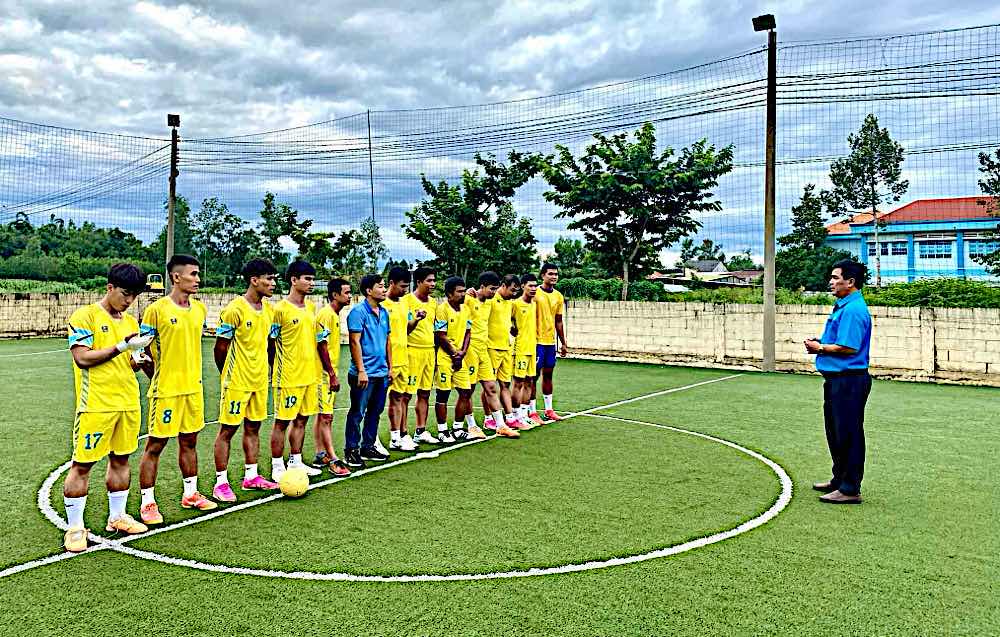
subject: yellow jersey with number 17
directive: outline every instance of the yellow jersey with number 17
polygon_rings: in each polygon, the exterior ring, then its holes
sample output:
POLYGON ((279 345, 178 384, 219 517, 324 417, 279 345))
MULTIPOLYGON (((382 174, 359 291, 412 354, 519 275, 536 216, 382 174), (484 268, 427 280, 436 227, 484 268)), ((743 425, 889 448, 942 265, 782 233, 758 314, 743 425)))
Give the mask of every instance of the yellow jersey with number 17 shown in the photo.
POLYGON ((153 334, 154 338, 150 348, 155 370, 149 386, 148 396, 162 398, 202 392, 202 357, 201 336, 206 326, 207 308, 200 300, 189 298, 189 307, 180 307, 167 295, 147 307, 143 315, 141 332, 153 334))
POLYGON ((535 355, 537 340, 537 311, 538 305, 535 301, 526 302, 520 297, 512 303, 512 320, 517 329, 514 346, 516 355, 535 355))
MULTIPOLYGON (((139 389, 135 374, 130 363, 130 353, 126 351, 106 362, 84 370, 73 364, 74 380, 76 395, 76 413, 140 410, 139 389)), ((139 324, 133 316, 123 313, 120 318, 113 318, 98 302, 76 310, 70 317, 68 331, 69 347, 84 346, 96 350, 112 347, 127 337, 140 332, 139 324)))
POLYGON ((240 296, 228 304, 221 314, 216 336, 230 340, 230 345, 221 376, 222 390, 230 388, 240 391, 255 392, 268 389, 268 338, 273 320, 273 310, 266 300, 262 300, 262 306, 259 310, 251 306, 244 296, 240 296))
POLYGON ((272 383, 274 387, 286 388, 308 386, 319 382, 317 345, 319 334, 317 329, 315 304, 307 300, 302 308, 284 299, 274 307, 274 320, 270 337, 275 340, 276 351, 273 369, 272 383))
MULTIPOLYGON (((340 317, 327 302, 319 311, 316 317, 316 343, 326 341, 332 369, 337 373, 341 351, 341 338, 340 317)), ((317 353, 317 377, 323 379, 323 383, 328 381, 317 353)))
POLYGON ((537 344, 542 345, 556 345, 555 316, 563 316, 564 306, 564 299, 562 294, 554 288, 548 293, 540 286, 537 290, 535 301, 538 306, 538 325, 537 344))

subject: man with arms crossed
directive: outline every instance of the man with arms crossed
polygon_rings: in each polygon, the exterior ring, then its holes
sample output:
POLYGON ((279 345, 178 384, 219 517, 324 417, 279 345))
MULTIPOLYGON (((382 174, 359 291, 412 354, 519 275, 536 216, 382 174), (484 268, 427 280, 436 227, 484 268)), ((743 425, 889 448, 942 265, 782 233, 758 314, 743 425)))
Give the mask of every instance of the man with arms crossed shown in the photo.
POLYGON ((529 405, 531 388, 536 372, 537 305, 535 298, 537 291, 537 278, 531 272, 521 276, 522 295, 511 304, 513 331, 515 335, 513 363, 514 388, 512 394, 512 404, 520 420, 518 428, 529 429, 541 423, 541 419, 537 417, 537 412, 532 419, 529 405))
POLYGON ((69 320, 68 339, 72 357, 76 398, 72 463, 63 486, 64 501, 68 526, 64 539, 66 551, 79 552, 86 549, 88 532, 84 525, 84 512, 89 485, 89 476, 94 464, 109 455, 106 478, 109 506, 109 515, 106 530, 133 534, 145 532, 148 528, 125 513, 130 480, 129 454, 136 450, 140 423, 139 387, 135 375, 139 357, 152 340, 152 335, 139 336, 140 328, 135 318, 125 312, 145 288, 145 274, 132 264, 119 263, 110 267, 105 295, 99 302, 76 310, 69 320))
MULTIPOLYGON (((550 421, 558 421, 563 419, 553 410, 553 374, 556 363, 556 340, 558 336, 559 346, 559 355, 565 358, 568 349, 566 343, 563 318, 564 312, 564 297, 555 287, 559 276, 557 266, 545 262, 540 271, 542 282, 538 289, 535 300, 538 306, 538 330, 536 352, 536 365, 541 375, 545 417, 550 421)), ((537 376, 531 385, 531 410, 533 419, 541 420, 537 414, 536 394, 537 376)))
POLYGON ((393 367, 390 371, 388 402, 388 416, 390 424, 390 450, 415 451, 419 448, 409 434, 407 428, 407 417, 409 396, 407 392, 408 374, 408 344, 409 332, 416 327, 419 321, 410 312, 403 299, 407 294, 409 287, 410 271, 398 266, 391 269, 388 276, 387 299, 380 306, 388 312, 392 339, 393 367))
POLYGON ((467 440, 469 434, 464 430, 465 414, 471 412, 471 402, 472 388, 469 370, 465 363, 465 358, 469 348, 471 335, 471 321, 469 307, 465 305, 466 289, 464 281, 459 277, 450 277, 446 280, 444 289, 446 298, 436 309, 434 325, 435 338, 438 348, 437 365, 435 413, 438 431, 438 441, 444 444, 467 440), (454 427, 450 433, 447 421, 448 399, 452 388, 458 389, 459 396, 456 402, 454 427))
POLYGON ((319 332, 317 348, 320 381, 317 386, 318 398, 318 412, 314 429, 316 448, 316 453, 312 466, 318 468, 326 467, 334 475, 340 477, 349 475, 350 471, 346 464, 336 456, 332 439, 332 422, 337 393, 340 389, 340 382, 337 373, 340 357, 340 312, 351 303, 351 286, 345 279, 335 278, 329 281, 327 287, 327 303, 319 312, 316 319, 319 332))
POLYGON ((315 270, 308 262, 299 260, 290 264, 286 270, 285 279, 290 285, 288 295, 275 306, 273 323, 270 336, 274 350, 272 381, 274 388, 275 419, 270 440, 272 463, 272 480, 278 483, 285 470, 284 455, 285 434, 291 424, 288 436, 290 451, 288 468, 300 468, 310 476, 319 475, 322 471, 306 465, 302 459, 302 454, 306 425, 310 416, 319 412, 319 366, 317 348, 319 331, 316 325, 316 311, 313 302, 306 298, 314 288, 315 270))
POLYGON ((850 260, 843 260, 833 265, 829 286, 837 300, 820 339, 809 339, 804 342, 807 352, 816 355, 816 368, 824 377, 824 415, 826 435, 833 462, 831 480, 812 485, 814 489, 826 493, 818 499, 825 503, 838 504, 860 504, 862 500, 860 493, 865 461, 864 412, 873 382, 868 371, 872 321, 861 292, 866 276, 865 266, 850 260))
POLYGON ((206 305, 191 297, 198 292, 200 281, 200 268, 198 260, 188 255, 173 255, 166 266, 171 280, 171 292, 147 307, 143 316, 142 332, 154 336, 148 352, 152 359, 153 371, 148 391, 149 403, 146 446, 140 462, 141 518, 145 524, 161 524, 163 520, 155 500, 154 490, 160 456, 168 441, 173 438, 178 439, 178 459, 183 480, 182 507, 205 511, 215 509, 218 505, 198 492, 197 483, 198 464, 197 455, 197 434, 204 426, 204 402, 202 380, 202 355, 201 338, 207 315, 206 305))
POLYGON ((231 301, 221 313, 214 350, 214 359, 221 376, 221 387, 219 413, 220 428, 214 444, 215 465, 217 476, 212 498, 224 502, 233 502, 237 499, 228 481, 228 466, 232 439, 242 423, 244 427, 242 441, 245 464, 242 490, 273 490, 279 486, 258 474, 259 433, 261 424, 267 415, 268 379, 268 338, 273 320, 272 308, 265 299, 273 295, 277 270, 271 262, 263 259, 254 259, 245 264, 241 273, 248 287, 245 294, 231 301))
MULTIPOLYGON (((511 347, 512 315, 512 299, 518 296, 520 284, 517 275, 507 274, 496 294, 486 303, 491 306, 488 327, 488 345, 490 358, 497 377, 500 401, 505 414, 504 420, 497 423, 492 415, 486 419, 485 425, 488 429, 495 430, 497 426, 505 424, 509 428, 515 430, 522 426, 513 408, 510 385, 512 380, 513 362, 511 347)), ((484 401, 484 410, 489 411, 489 407, 484 401)))
MULTIPOLYGON (((433 326, 436 304, 431 294, 436 284, 436 274, 431 268, 419 267, 414 274, 415 289, 402 299, 408 312, 418 324, 409 332, 407 350, 407 393, 408 397, 416 396, 414 442, 419 443, 438 444, 438 439, 426 430, 429 407, 429 399, 435 376, 435 340, 433 326)), ((404 401, 401 422, 406 422, 408 399, 404 401)))

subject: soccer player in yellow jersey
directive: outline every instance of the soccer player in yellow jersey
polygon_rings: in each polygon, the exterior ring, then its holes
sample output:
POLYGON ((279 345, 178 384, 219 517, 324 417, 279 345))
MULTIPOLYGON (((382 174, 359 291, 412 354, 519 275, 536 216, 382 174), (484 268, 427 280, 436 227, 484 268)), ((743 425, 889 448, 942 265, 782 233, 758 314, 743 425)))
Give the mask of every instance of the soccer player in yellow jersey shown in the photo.
POLYGON ((197 435, 204 426, 204 402, 202 382, 202 333, 206 326, 207 311, 205 305, 191 296, 199 291, 200 267, 197 259, 188 255, 175 255, 168 260, 167 271, 171 281, 171 293, 148 306, 144 312, 142 330, 154 336, 148 352, 152 358, 153 372, 148 392, 149 404, 147 428, 148 436, 140 464, 140 483, 142 502, 140 516, 145 524, 158 524, 164 522, 153 495, 160 456, 169 440, 176 437, 178 441, 178 459, 183 480, 182 507, 205 511, 217 508, 217 504, 197 491, 198 464, 197 453, 197 435))
POLYGON ((221 313, 214 348, 214 360, 221 374, 219 417, 220 428, 215 441, 214 455, 217 478, 212 497, 221 502, 233 502, 237 499, 228 481, 228 470, 231 442, 240 425, 244 426, 242 441, 245 464, 245 471, 242 486, 242 490, 272 490, 278 488, 277 484, 266 479, 258 474, 259 432, 261 424, 267 415, 268 381, 268 338, 273 320, 272 308, 267 301, 274 293, 277 270, 271 262, 263 259, 253 259, 245 264, 241 273, 248 287, 245 294, 231 301, 221 313))
POLYGON ((301 459, 306 425, 310 416, 319 412, 319 368, 317 345, 321 331, 317 329, 315 304, 307 299, 315 285, 315 268, 306 261, 298 260, 289 265, 284 275, 290 287, 285 299, 276 304, 274 310, 274 323, 270 334, 275 352, 272 370, 272 384, 274 388, 275 419, 270 440, 272 463, 272 480, 278 482, 285 470, 284 451, 286 433, 291 425, 288 435, 290 450, 288 468, 301 468, 310 476, 320 475, 321 471, 305 464, 301 459))
POLYGON ((350 469, 335 453, 332 437, 332 423, 337 394, 340 390, 341 384, 337 372, 341 352, 340 341, 341 337, 340 312, 351 304, 351 284, 344 279, 334 278, 327 283, 327 303, 320 310, 316 318, 318 333, 317 349, 320 381, 317 386, 318 398, 318 412, 314 429, 316 453, 312 466, 320 469, 325 467, 335 476, 342 477, 350 474, 350 469))
MULTIPOLYGON (((500 436, 515 438, 520 436, 517 432, 504 424, 500 400, 497 387, 497 378, 488 346, 490 316, 495 306, 490 302, 495 296, 500 286, 500 278, 495 272, 487 271, 480 274, 478 290, 471 290, 465 300, 465 304, 469 309, 472 323, 470 347, 465 359, 465 364, 471 375, 471 383, 480 383, 482 390, 481 394, 485 412, 499 427, 496 431, 500 436)), ((470 404, 465 417, 470 438, 485 438, 486 434, 476 423, 470 404)))
POLYGON ((99 302, 77 309, 69 319, 68 340, 72 357, 76 398, 72 463, 63 486, 64 502, 68 526, 64 540, 66 550, 77 553, 86 549, 88 532, 84 525, 84 511, 89 485, 89 476, 94 464, 105 456, 109 457, 106 478, 109 506, 107 530, 132 534, 144 532, 148 528, 125 513, 130 480, 129 455, 136 450, 140 423, 139 387, 134 374, 139 363, 134 359, 152 340, 152 335, 140 335, 140 326, 134 317, 125 313, 145 287, 145 274, 132 264, 118 263, 110 268, 104 297, 99 302))
POLYGON ((468 435, 464 428, 465 413, 470 413, 472 389, 470 372, 464 361, 471 341, 471 321, 469 307, 465 305, 466 287, 463 278, 453 276, 446 279, 444 288, 446 299, 436 309, 434 325, 435 338, 438 345, 435 412, 440 443, 446 444, 467 439, 468 435), (446 420, 449 395, 452 388, 457 389, 459 394, 455 407, 455 420, 451 433, 446 420))
MULTIPOLYGON (((536 360, 536 367, 542 378, 542 390, 544 402, 544 416, 551 421, 563 420, 553 409, 553 374, 556 363, 556 347, 558 338, 560 357, 566 357, 568 348, 565 336, 563 315, 565 302, 563 296, 555 287, 559 277, 558 267, 553 264, 545 262, 540 269, 541 282, 536 295, 536 302, 538 306, 538 328, 536 360)), ((531 394, 531 411, 537 413, 536 395, 537 375, 532 383, 531 394)))
MULTIPOLYGON (((508 274, 504 278, 495 296, 485 303, 490 307, 488 326, 488 345, 490 358, 495 371, 499 388, 499 399, 504 412, 504 420, 497 422, 492 418, 486 422, 486 428, 493 429, 504 424, 515 430, 522 426, 513 408, 510 386, 512 380, 513 360, 511 349, 512 300, 518 296, 520 291, 520 281, 516 275, 508 274)), ((484 409, 489 410, 488 406, 484 403, 484 409)))
POLYGON ((532 414, 529 408, 531 385, 536 374, 537 304, 535 300, 537 289, 537 277, 529 272, 521 277, 522 295, 511 304, 513 331, 515 335, 513 365, 514 389, 512 393, 512 404, 521 421, 531 420, 538 425, 541 421, 537 414, 532 414))
POLYGON ((393 368, 390 372, 388 403, 388 416, 390 424, 390 450, 415 451, 419 448, 408 432, 406 419, 409 397, 407 385, 409 379, 407 349, 410 331, 416 327, 418 322, 403 300, 409 289, 410 271, 398 266, 389 269, 387 297, 380 306, 389 313, 391 344, 393 355, 393 368))
MULTIPOLYGON (((407 370, 408 380, 406 390, 408 398, 416 395, 415 414, 415 430, 413 438, 416 443, 438 444, 438 439, 426 430, 429 408, 429 400, 435 373, 435 340, 433 326, 436 303, 431 294, 436 284, 436 274, 433 269, 426 267, 418 267, 414 273, 414 291, 403 297, 403 302, 416 325, 409 331, 407 345, 407 370)), ((409 399, 404 399, 402 414, 399 417, 401 422, 406 422, 409 399)))

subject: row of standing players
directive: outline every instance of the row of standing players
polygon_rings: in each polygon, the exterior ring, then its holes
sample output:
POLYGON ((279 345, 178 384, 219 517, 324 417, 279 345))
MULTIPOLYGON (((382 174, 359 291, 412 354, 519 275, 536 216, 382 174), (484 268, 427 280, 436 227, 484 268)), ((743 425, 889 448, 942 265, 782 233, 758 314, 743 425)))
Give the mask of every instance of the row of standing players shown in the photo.
MULTIPOLYGON (((326 304, 318 311, 308 297, 314 288, 315 268, 303 261, 293 262, 284 273, 289 289, 287 297, 274 305, 266 300, 275 293, 277 270, 269 261, 254 258, 242 270, 248 289, 221 312, 213 355, 221 376, 219 429, 214 446, 216 481, 212 497, 225 503, 237 500, 227 476, 231 441, 241 426, 245 468, 242 490, 272 490, 285 469, 284 452, 286 437, 291 448, 287 465, 317 476, 325 468, 339 477, 371 461, 387 461, 390 452, 378 440, 378 421, 388 398, 391 450, 416 451, 420 444, 444 444, 487 435, 476 423, 471 402, 475 384, 481 384, 486 428, 508 438, 545 422, 535 408, 536 371, 541 371, 546 420, 560 420, 552 405, 552 378, 558 337, 561 355, 566 355, 562 295, 554 289, 559 270, 543 265, 541 287, 534 275, 500 277, 492 272, 483 273, 475 290, 455 276, 445 282, 446 299, 438 305, 431 295, 436 285, 435 271, 420 267, 414 274, 415 289, 409 293, 410 271, 392 269, 387 286, 377 274, 362 279, 363 300, 349 312, 351 408, 347 416, 344 460, 333 449, 331 425, 338 390, 340 313, 351 302, 351 285, 340 278, 329 281, 326 304), (258 473, 259 429, 267 414, 268 385, 274 388, 275 419, 270 441, 272 461, 271 481, 258 473), (302 459, 306 422, 315 414, 316 457, 308 466, 302 459), (436 437, 426 430, 431 389, 435 389, 436 437), (451 389, 458 391, 454 424, 447 424, 447 404, 451 389), (408 433, 409 401, 415 396, 415 432, 408 433), (384 327, 384 344, 372 338, 372 326, 384 327)), ((175 255, 166 266, 172 283, 171 293, 146 307, 141 326, 126 311, 144 288, 145 275, 135 265, 117 264, 109 270, 107 292, 100 302, 78 309, 69 320, 68 333, 76 390, 72 463, 64 485, 67 551, 85 550, 88 532, 82 524, 91 468, 107 456, 108 531, 135 534, 163 521, 154 493, 160 455, 171 438, 178 439, 178 459, 183 481, 182 507, 209 511, 219 505, 198 491, 197 435, 205 425, 202 386, 201 335, 206 328, 207 308, 195 298, 201 278, 197 258, 175 255), (147 441, 140 461, 141 523, 125 512, 130 478, 129 455, 137 450, 140 419, 138 369, 149 375, 147 441)))

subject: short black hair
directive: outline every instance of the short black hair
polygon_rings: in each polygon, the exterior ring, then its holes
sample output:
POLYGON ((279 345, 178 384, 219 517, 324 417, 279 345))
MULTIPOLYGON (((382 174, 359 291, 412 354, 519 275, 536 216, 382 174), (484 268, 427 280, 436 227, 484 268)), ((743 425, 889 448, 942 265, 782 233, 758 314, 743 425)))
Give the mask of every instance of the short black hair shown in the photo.
POLYGON ((844 259, 837 262, 832 266, 831 271, 839 268, 843 279, 854 279, 854 287, 859 290, 862 289, 867 278, 867 268, 865 265, 850 259, 844 259))
POLYGON ((480 274, 478 281, 479 287, 486 286, 500 285, 500 278, 498 274, 492 271, 485 271, 480 274))
POLYGON ((380 274, 372 273, 366 275, 361 279, 360 284, 361 291, 363 295, 367 296, 369 291, 376 285, 383 281, 383 278, 380 274))
POLYGON ((518 276, 514 274, 506 274, 503 279, 502 285, 509 288, 512 287, 518 287, 520 284, 520 280, 518 276))
POLYGON ((541 265, 540 271, 540 275, 544 276, 545 273, 549 270, 556 270, 558 273, 559 267, 551 262, 546 262, 541 265))
POLYGON ((456 287, 460 286, 465 287, 465 282, 463 278, 457 276, 453 276, 446 279, 444 287, 445 294, 450 296, 454 291, 456 287))
POLYGON ((107 279, 108 283, 114 286, 122 289, 131 294, 136 295, 146 290, 146 275, 139 267, 128 263, 115 263, 110 268, 108 272, 107 279))
POLYGON ((251 278, 269 275, 276 275, 278 271, 271 261, 260 258, 256 258, 247 262, 241 270, 241 274, 245 282, 249 285, 251 278))
POLYGON ((344 285, 350 285, 349 282, 342 278, 332 278, 327 285, 327 299, 331 301, 334 296, 342 291, 344 285))
POLYGON ((388 273, 388 281, 390 284, 396 282, 409 282, 410 278, 410 271, 400 266, 397 266, 390 269, 388 273))
POLYGON ((432 274, 436 274, 436 270, 434 268, 423 266, 416 268, 414 275, 414 284, 418 284, 432 274))
POLYGON ((199 261, 194 256, 183 254, 175 254, 168 260, 166 268, 168 272, 173 272, 176 267, 189 265, 201 267, 199 261))
POLYGON ((293 277, 301 277, 307 275, 315 275, 317 270, 308 262, 304 260, 296 260, 287 266, 285 273, 285 280, 290 283, 293 277))
POLYGON ((526 273, 521 276, 520 280, 521 286, 525 285, 529 282, 537 282, 537 277, 532 273, 526 273))

